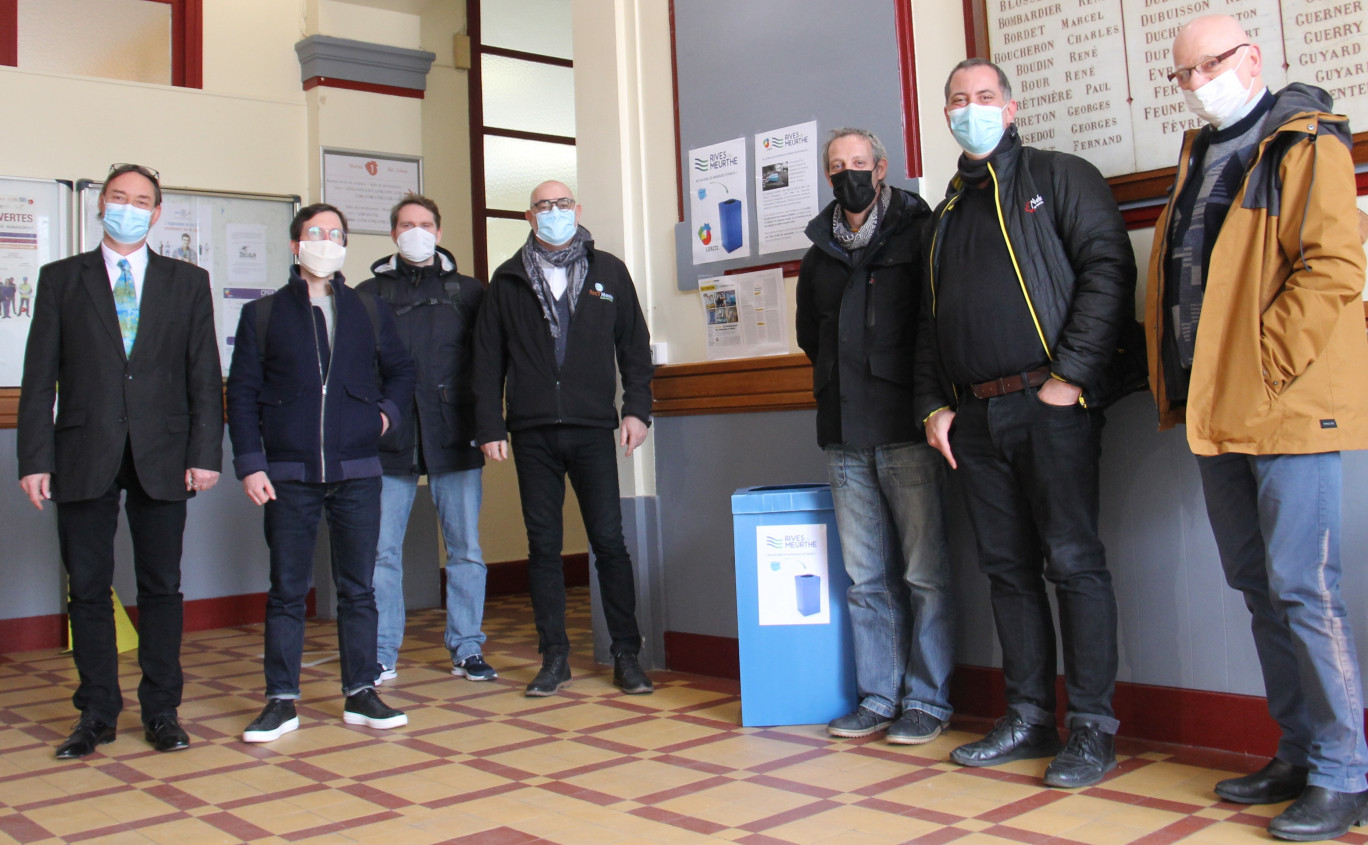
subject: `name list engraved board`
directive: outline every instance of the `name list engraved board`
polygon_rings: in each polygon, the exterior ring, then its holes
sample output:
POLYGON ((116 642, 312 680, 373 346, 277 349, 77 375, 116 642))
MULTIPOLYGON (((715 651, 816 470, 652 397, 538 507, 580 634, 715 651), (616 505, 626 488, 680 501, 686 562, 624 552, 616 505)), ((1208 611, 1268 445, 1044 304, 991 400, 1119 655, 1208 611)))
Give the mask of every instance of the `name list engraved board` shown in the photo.
POLYGON ((1180 26, 1198 15, 1218 13, 1235 15, 1262 52, 1264 81, 1274 92, 1291 80, 1324 87, 1334 99, 1334 111, 1350 116, 1351 127, 1368 128, 1368 54, 1362 43, 1368 20, 1368 0, 1102 0, 986 0, 991 57, 1008 74, 1019 109, 1015 120, 1027 144, 1077 154, 1093 162, 1107 177, 1171 166, 1176 162, 1183 132, 1202 123, 1188 111, 1181 91, 1165 77, 1172 68, 1171 44, 1180 26))

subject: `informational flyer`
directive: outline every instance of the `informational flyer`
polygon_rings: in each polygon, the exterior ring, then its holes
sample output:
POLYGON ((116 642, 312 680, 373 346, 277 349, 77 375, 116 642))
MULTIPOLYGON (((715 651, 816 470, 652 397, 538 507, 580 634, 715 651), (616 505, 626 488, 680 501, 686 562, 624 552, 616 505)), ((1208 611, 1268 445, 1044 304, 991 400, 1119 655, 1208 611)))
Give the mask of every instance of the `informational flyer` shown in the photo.
POLYGON ((41 256, 48 256, 50 219, 37 211, 33 198, 15 195, 0 195, 0 351, 0 385, 18 385, 21 379, 23 350, 32 316, 32 308, 41 256))
POLYGON ((267 233, 264 224, 227 224, 224 228, 227 263, 226 282, 218 308, 220 352, 225 368, 230 364, 235 335, 243 306, 250 301, 271 294, 279 285, 269 277, 267 259, 267 233))
POLYGON ((249 287, 229 287, 223 287, 218 310, 219 318, 220 358, 225 371, 230 367, 235 342, 235 336, 244 306, 249 302, 274 293, 275 288, 249 287))
POLYGON ((699 288, 705 319, 708 360, 788 354, 787 323, 782 272, 779 267, 747 273, 701 279, 699 288))
POLYGON ((208 226, 201 229, 197 211, 197 201, 194 197, 166 196, 163 201, 160 214, 148 237, 148 247, 158 254, 208 268, 211 264, 206 253, 202 255, 200 239, 201 232, 208 234, 208 226))
POLYGON ((800 525, 764 525, 756 527, 758 624, 762 626, 785 625, 821 625, 830 623, 829 579, 826 524, 817 523, 800 525))
POLYGON ((796 249, 806 249, 810 244, 804 233, 805 227, 818 210, 818 193, 817 122, 811 121, 755 135, 756 175, 756 195, 759 253, 764 254, 796 249))
POLYGON ((689 151, 691 225, 693 229, 693 261, 695 265, 751 255, 751 245, 748 233, 747 184, 747 153, 744 137, 689 151))

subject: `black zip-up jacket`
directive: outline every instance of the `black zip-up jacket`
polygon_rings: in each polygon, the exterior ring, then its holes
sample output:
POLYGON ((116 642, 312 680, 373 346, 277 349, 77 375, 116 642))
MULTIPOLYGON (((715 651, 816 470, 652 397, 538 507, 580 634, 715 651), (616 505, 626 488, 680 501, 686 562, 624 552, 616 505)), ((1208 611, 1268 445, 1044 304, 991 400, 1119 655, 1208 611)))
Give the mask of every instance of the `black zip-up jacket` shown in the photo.
MULTIPOLYGON (((1135 264, 1133 250, 1120 212, 1105 179, 1093 165, 1078 156, 1024 146, 1013 124, 987 162, 1000 219, 975 221, 975 225, 990 226, 1002 232, 1018 272, 1018 281, 1054 374, 1083 389, 1083 400, 1089 408, 1099 408, 1138 385, 1115 355, 1123 337, 1139 338, 1134 318, 1135 264)), ((965 186, 957 173, 933 215, 928 252, 928 274, 916 360, 916 417, 920 422, 939 408, 957 405, 956 394, 941 368, 934 324, 936 291, 939 284, 937 242, 965 186)), ((1125 361, 1143 360, 1143 347, 1138 356, 1128 354, 1125 361)), ((972 284, 972 279, 954 279, 948 284, 972 284)))
POLYGON ((336 309, 332 343, 324 360, 322 317, 314 318, 307 285, 294 267, 288 284, 274 294, 267 330, 267 351, 263 362, 259 353, 256 319, 257 300, 245 305, 239 319, 227 387, 227 413, 237 478, 265 470, 272 481, 334 482, 382 475, 378 451, 383 411, 393 425, 403 424, 402 411, 413 401, 414 365, 397 336, 388 309, 376 308, 380 335, 378 339, 360 294, 347 286, 340 272, 331 281, 336 309))
POLYGON ((817 437, 820 446, 836 443, 859 448, 926 440, 924 431, 913 411, 913 367, 924 274, 922 239, 931 209, 917 194, 894 188, 890 202, 870 243, 859 254, 856 262, 834 237, 831 224, 836 205, 834 200, 809 223, 805 234, 814 243, 802 260, 797 283, 796 327, 798 344, 813 363, 813 393, 817 400, 817 437))
POLYGON ((415 363, 417 376, 413 402, 380 441, 380 458, 385 474, 435 474, 479 468, 485 461, 475 442, 474 399, 471 383, 472 351, 475 321, 484 295, 484 286, 475 278, 458 273, 454 256, 439 246, 433 264, 423 268, 408 263, 397 254, 380 259, 371 266, 373 277, 356 286, 359 293, 373 295, 389 305, 400 339, 415 363))
POLYGON ((570 324, 563 366, 557 368, 553 336, 523 265, 521 249, 494 271, 477 323, 473 378, 476 408, 476 443, 481 444, 503 440, 509 431, 559 424, 613 429, 619 425, 615 397, 618 372, 623 386, 622 414, 650 423, 652 402, 649 334, 630 275, 621 260, 606 252, 598 251, 587 241, 588 272, 570 324), (507 423, 504 417, 505 393, 507 401, 507 423))

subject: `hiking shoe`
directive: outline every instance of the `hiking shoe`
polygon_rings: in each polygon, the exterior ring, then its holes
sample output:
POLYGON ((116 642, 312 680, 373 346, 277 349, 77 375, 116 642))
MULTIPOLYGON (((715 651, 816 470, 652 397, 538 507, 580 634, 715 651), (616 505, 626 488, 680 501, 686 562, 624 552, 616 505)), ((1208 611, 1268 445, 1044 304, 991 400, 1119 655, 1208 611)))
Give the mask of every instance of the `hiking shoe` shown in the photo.
POLYGON ((346 724, 361 725, 376 729, 388 729, 408 724, 407 716, 401 711, 385 705, 374 689, 367 688, 346 697, 343 719, 346 724))
POLYGON ((559 652, 544 654, 542 667, 534 679, 527 687, 525 691, 525 697, 544 697, 553 695, 570 682, 570 670, 568 664, 568 654, 559 652))
POLYGON ((452 675, 459 677, 464 677, 471 681, 488 681, 498 678, 497 672, 484 660, 482 655, 477 653, 461 660, 453 660, 452 675))
POLYGON ((653 683, 639 665, 638 654, 629 652, 622 652, 614 656, 614 667, 613 684, 629 695, 648 694, 653 693, 653 683))
POLYGON ((887 729, 886 740, 891 744, 917 745, 930 742, 939 736, 947 726, 947 722, 919 709, 903 710, 901 716, 887 729))
POLYGON ((853 713, 833 719, 827 726, 827 731, 831 736, 843 738, 855 738, 864 737, 883 730, 893 723, 893 719, 878 714, 861 706, 853 713))
POLYGON ((294 699, 272 698, 257 718, 250 723, 244 731, 242 737, 243 741, 250 743, 261 743, 273 741, 284 734, 298 729, 299 723, 296 713, 294 699))

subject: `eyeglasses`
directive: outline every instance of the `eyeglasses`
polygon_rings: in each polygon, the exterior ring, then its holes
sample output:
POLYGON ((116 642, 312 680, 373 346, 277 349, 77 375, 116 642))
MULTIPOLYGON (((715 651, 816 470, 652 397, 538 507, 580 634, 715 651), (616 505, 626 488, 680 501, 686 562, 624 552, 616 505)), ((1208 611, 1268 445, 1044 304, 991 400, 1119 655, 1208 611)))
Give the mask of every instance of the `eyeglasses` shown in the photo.
POLYGON ((160 178, 158 171, 142 165, 129 163, 115 163, 110 166, 106 182, 111 178, 129 172, 136 172, 151 180, 155 183, 159 184, 160 178))
POLYGON ((343 229, 337 228, 326 230, 319 226, 312 226, 304 230, 302 239, 306 241, 318 241, 329 240, 345 246, 347 242, 347 234, 343 229))
POLYGON ((554 207, 560 210, 565 211, 574 210, 576 202, 573 198, 567 197, 543 200, 532 203, 532 209, 538 213, 549 211, 554 207))
POLYGON ((1235 54, 1238 50, 1251 46, 1247 43, 1242 43, 1218 55, 1205 57, 1190 67, 1180 67, 1167 74, 1168 81, 1186 84, 1194 72, 1198 73, 1205 78, 1211 79, 1222 63, 1235 54))

